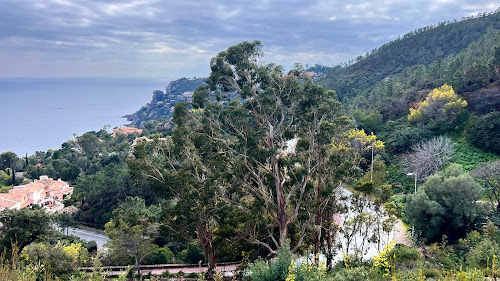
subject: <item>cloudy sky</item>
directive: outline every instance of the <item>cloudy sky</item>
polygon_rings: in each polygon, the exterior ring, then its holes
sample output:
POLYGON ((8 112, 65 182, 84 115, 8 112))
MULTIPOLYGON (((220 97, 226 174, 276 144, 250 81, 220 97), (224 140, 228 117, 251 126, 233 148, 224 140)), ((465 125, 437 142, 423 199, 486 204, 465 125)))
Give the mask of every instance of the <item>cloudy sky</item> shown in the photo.
POLYGON ((353 58, 417 28, 447 20, 459 19, 482 12, 491 12, 499 7, 498 0, 375 0, 371 1, 303 0, 202 0, 198 1, 148 0, 0 0, 0 77, 151 77, 174 78, 185 76, 206 76, 209 71, 209 61, 214 55, 232 45, 245 40, 260 40, 264 43, 265 60, 289 67, 295 63, 335 65, 353 58))

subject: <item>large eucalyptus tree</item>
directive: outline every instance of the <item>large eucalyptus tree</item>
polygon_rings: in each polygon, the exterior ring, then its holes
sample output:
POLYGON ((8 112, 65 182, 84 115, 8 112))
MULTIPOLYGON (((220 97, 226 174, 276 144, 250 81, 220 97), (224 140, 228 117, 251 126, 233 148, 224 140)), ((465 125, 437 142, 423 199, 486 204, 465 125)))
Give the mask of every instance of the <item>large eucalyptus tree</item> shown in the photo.
POLYGON ((280 65, 262 63, 262 44, 258 41, 243 42, 220 53, 211 61, 211 73, 207 81, 209 87, 205 89, 205 93, 195 95, 196 104, 203 108, 202 122, 205 136, 222 145, 232 158, 233 188, 226 193, 229 201, 257 213, 259 217, 244 223, 241 232, 249 241, 267 248, 271 254, 276 252, 290 237, 294 244, 292 250, 297 250, 303 242, 309 228, 329 203, 323 191, 335 170, 341 163, 335 157, 331 141, 333 137, 345 132, 349 122, 341 113, 340 106, 333 91, 326 91, 307 78, 299 65, 287 73, 280 65), (307 200, 312 200, 322 206, 311 207, 307 200))

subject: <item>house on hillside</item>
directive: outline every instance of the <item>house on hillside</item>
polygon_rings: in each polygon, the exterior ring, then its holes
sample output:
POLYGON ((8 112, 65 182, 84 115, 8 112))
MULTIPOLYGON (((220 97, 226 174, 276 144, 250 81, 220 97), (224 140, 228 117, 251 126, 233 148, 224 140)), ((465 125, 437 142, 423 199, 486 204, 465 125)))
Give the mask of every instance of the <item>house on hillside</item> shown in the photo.
POLYGON ((126 126, 121 126, 123 127, 115 128, 113 131, 112 137, 116 137, 117 134, 125 134, 125 135, 137 133, 137 134, 141 134, 142 133, 142 129, 139 129, 134 127, 126 126))
POLYGON ((55 210, 65 206, 61 203, 66 196, 70 196, 73 192, 73 187, 70 187, 68 183, 60 179, 54 180, 46 176, 40 176, 40 179, 23 186, 16 186, 7 193, 0 193, 0 212, 9 209, 19 209, 36 205, 44 207, 50 210, 55 210))

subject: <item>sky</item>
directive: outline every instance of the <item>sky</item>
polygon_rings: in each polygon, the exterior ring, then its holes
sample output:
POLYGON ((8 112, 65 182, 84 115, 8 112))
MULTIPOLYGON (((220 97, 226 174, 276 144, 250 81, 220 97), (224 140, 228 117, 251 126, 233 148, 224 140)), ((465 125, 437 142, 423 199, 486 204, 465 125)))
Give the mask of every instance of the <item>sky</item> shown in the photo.
POLYGON ((294 63, 336 65, 354 58, 417 28, 487 12, 492 12, 499 8, 498 0, 376 0, 372 1, 302 0, 208 0, 193 1, 153 0, 0 0, 0 77, 154 77, 174 79, 182 77, 200 77, 209 75, 209 59, 230 46, 243 41, 261 40, 264 46, 265 61, 280 64, 289 69, 294 63))

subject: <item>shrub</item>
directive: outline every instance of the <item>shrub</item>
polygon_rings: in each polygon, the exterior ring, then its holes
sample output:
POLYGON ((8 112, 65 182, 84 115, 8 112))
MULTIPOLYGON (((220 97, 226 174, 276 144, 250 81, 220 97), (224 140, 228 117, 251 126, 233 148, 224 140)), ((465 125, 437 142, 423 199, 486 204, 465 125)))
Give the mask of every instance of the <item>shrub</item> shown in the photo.
POLYGON ((87 242, 84 245, 84 246, 90 254, 91 253, 97 252, 97 245, 96 241, 92 240, 87 242))
POLYGON ((426 267, 422 269, 422 275, 423 275, 427 278, 436 278, 436 279, 440 277, 441 276, 441 272, 438 268, 430 267, 426 267))
POLYGON ((357 121, 359 129, 363 129, 367 132, 372 132, 377 133, 380 129, 382 125, 382 118, 383 118, 381 114, 377 112, 373 112, 368 114, 363 112, 359 110, 355 110, 353 112, 353 116, 356 121, 357 121))
POLYGON ((147 256, 145 260, 144 264, 165 264, 172 263, 174 256, 173 252, 167 247, 165 246, 166 247, 159 248, 153 253, 147 256))
POLYGON ((393 257, 393 261, 392 263, 396 268, 401 269, 405 268, 406 269, 410 269, 415 267, 418 261, 423 260, 420 251, 416 248, 411 248, 405 245, 401 244, 397 244, 391 251, 389 254, 390 257, 393 257))
MULTIPOLYGON (((476 268, 480 268, 484 269, 491 265, 492 260, 494 255, 498 255, 500 252, 500 247, 498 243, 489 239, 485 239, 480 242, 468 253, 467 252, 466 258, 467 264, 471 266, 476 268)), ((497 262, 496 268, 500 268, 500 263, 497 262)))
POLYGON ((327 276, 326 272, 326 268, 324 263, 322 263, 318 266, 308 264, 305 262, 297 266, 293 260, 292 260, 286 280, 289 281, 321 281, 325 280, 327 276))
POLYGON ((347 268, 340 271, 336 273, 332 280, 333 281, 358 281, 373 280, 371 277, 371 273, 369 269, 365 267, 353 267, 351 268, 347 268))
POLYGON ((178 253, 177 258, 179 260, 181 260, 188 264, 197 264, 200 260, 205 262, 205 258, 201 249, 199 245, 195 243, 189 243, 187 249, 185 249, 178 253))
POLYGON ((484 281, 486 280, 483 273, 478 269, 472 268, 474 269, 469 269, 466 271, 464 271, 461 266, 459 271, 446 271, 444 272, 443 281, 484 281))
POLYGON ((442 169, 445 165, 449 163, 453 156, 455 145, 449 137, 440 136, 425 142, 422 142, 416 145, 412 148, 412 152, 406 155, 401 163, 404 171, 408 173, 417 173, 418 179, 423 179, 442 169))
POLYGON ((193 273, 189 273, 184 276, 184 278, 192 278, 194 279, 199 278, 199 274, 197 273, 191 272, 193 273))
POLYGON ((467 136, 469 141, 475 145, 487 151, 495 153, 500 155, 500 112, 493 112, 482 116, 477 119, 475 124, 469 131, 467 136))
POLYGON ((374 262, 373 264, 373 268, 372 268, 375 272, 383 277, 388 277, 390 273, 391 269, 391 259, 394 259, 393 258, 390 254, 394 245, 394 240, 389 243, 389 245, 384 246, 383 250, 379 252, 379 254, 374 256, 373 258, 374 262))
POLYGON ((288 243, 282 249, 278 251, 277 257, 275 261, 269 264, 260 258, 254 263, 249 265, 247 272, 247 280, 256 281, 285 281, 288 275, 289 269, 292 259, 292 255, 289 249, 288 243))
POLYGON ((403 126, 399 126, 392 131, 392 127, 391 129, 386 127, 386 130, 391 131, 387 138, 386 143, 387 147, 394 153, 402 153, 407 151, 413 146, 432 137, 432 133, 428 127, 423 125, 409 126, 406 124, 403 126))
POLYGON ((159 275, 162 277, 173 277, 174 275, 175 274, 171 274, 168 270, 166 270, 159 275))
POLYGON ((71 244, 65 247, 63 244, 59 243, 53 246, 47 243, 34 243, 24 248, 22 253, 28 257, 30 262, 34 264, 40 263, 49 271, 57 276, 67 276, 75 271, 80 264, 84 264, 85 259, 87 256, 87 250, 80 245, 82 244, 71 244))
POLYGON ((460 166, 453 164, 447 169, 434 175, 430 176, 417 193, 408 196, 405 212, 407 217, 411 223, 415 225, 417 233, 421 232, 422 236, 431 242, 437 240, 443 235, 447 235, 453 240, 460 238, 473 229, 481 221, 483 213, 481 208, 476 201, 481 197, 483 193, 482 189, 476 181, 468 174, 464 174, 460 166))

